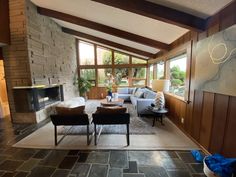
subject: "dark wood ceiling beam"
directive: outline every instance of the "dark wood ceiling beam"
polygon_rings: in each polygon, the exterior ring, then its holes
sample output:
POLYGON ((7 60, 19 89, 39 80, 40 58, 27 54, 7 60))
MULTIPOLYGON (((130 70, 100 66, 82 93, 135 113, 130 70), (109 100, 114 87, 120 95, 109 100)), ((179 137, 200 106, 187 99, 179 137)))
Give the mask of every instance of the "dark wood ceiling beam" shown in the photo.
POLYGON ((84 33, 70 29, 66 28, 62 28, 62 31, 69 34, 82 38, 83 38, 96 42, 100 43, 113 47, 124 50, 130 52, 140 55, 145 56, 151 58, 155 57, 154 56, 154 54, 134 48, 124 45, 113 42, 102 38, 97 37, 84 33))
POLYGON ((152 47, 157 48, 163 50, 169 50, 170 48, 170 46, 168 44, 148 38, 138 35, 125 31, 121 30, 108 26, 95 22, 84 19, 71 15, 56 11, 40 7, 37 7, 38 12, 39 14, 47 16, 61 20, 71 23, 81 26, 96 30, 101 32, 105 33, 122 38, 129 40, 146 45, 152 47))
POLYGON ((207 20, 180 11, 167 7, 157 4, 144 0, 91 0, 93 1, 117 8, 141 15, 161 21, 176 25, 190 30, 198 31, 203 31, 207 28, 206 27, 207 20))

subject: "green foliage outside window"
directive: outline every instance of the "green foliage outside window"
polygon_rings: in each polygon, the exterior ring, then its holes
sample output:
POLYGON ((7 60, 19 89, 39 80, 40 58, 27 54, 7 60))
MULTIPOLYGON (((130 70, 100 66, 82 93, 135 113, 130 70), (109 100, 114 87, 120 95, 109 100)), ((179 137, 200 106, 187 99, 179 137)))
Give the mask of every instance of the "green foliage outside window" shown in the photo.
POLYGON ((170 80, 171 84, 170 91, 171 92, 175 94, 180 96, 184 96, 184 92, 185 82, 186 73, 185 71, 181 71, 179 66, 175 66, 171 68, 170 73, 170 80))

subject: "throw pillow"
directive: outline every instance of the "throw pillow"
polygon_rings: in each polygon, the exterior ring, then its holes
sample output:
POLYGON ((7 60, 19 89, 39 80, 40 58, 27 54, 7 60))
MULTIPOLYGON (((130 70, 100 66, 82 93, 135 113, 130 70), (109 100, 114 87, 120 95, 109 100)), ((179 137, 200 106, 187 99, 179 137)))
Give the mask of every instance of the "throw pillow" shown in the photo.
POLYGON ((56 111, 58 115, 73 115, 84 114, 84 112, 85 106, 80 106, 72 108, 62 107, 56 107, 56 111))
POLYGON ((136 88, 136 86, 133 90, 132 94, 134 95, 139 88, 136 88))
POLYGON ((138 98, 142 98, 144 93, 140 88, 139 90, 135 92, 134 96, 138 98))
POLYGON ((126 113, 127 110, 126 107, 114 106, 112 107, 97 107, 97 111, 94 113, 99 114, 121 114, 126 113))
POLYGON ((163 92, 157 92, 155 100, 155 107, 159 109, 163 109, 165 106, 165 100, 163 92))

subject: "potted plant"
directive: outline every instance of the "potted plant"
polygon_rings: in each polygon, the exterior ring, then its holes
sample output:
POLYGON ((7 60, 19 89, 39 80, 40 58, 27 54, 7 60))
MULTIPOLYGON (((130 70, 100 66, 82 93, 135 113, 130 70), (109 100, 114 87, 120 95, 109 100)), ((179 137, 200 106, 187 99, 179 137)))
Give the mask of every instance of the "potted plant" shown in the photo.
POLYGON ((92 85, 88 80, 82 77, 81 77, 77 79, 75 83, 77 85, 80 95, 81 96, 85 97, 86 100, 87 98, 87 92, 89 92, 90 88, 91 90, 92 85))

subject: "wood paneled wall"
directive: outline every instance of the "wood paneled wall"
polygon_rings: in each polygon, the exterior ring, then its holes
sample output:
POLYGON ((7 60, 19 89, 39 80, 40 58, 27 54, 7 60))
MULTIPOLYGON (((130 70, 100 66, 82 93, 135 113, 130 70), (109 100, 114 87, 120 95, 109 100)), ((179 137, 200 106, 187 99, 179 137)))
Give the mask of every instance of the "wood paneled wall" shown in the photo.
POLYGON ((9 19, 9 4, 8 0, 0 0, 0 43, 9 44, 10 42, 10 36, 9 19))
MULTIPOLYGON (((209 20, 209 29, 201 33, 189 32, 171 44, 172 50, 168 53, 163 53, 157 57, 156 61, 163 56, 168 55, 170 52, 178 54, 179 49, 183 50, 183 49, 189 41, 192 41, 192 48, 190 57, 191 57, 190 85, 189 96, 189 103, 170 95, 165 95, 166 101, 166 105, 169 110, 169 116, 171 120, 185 132, 211 153, 221 153, 226 156, 231 157, 236 157, 236 143, 234 135, 236 134, 236 99, 235 97, 219 94, 199 91, 195 91, 193 87, 196 57, 196 45, 198 41, 203 39, 236 24, 236 15, 235 11, 236 7, 236 1, 233 1, 231 4, 215 15, 209 20), (181 123, 182 116, 184 119, 184 124, 181 123)), ((155 59, 150 62, 154 63, 155 59)))
POLYGON ((235 139, 236 129, 236 97, 214 93, 197 90, 194 92, 193 113, 193 120, 190 125, 189 119, 190 117, 186 116, 186 110, 187 105, 185 102, 167 94, 165 95, 166 101, 166 106, 169 110, 168 117, 179 127, 186 132, 208 151, 211 153, 220 153, 228 157, 236 157, 236 143, 235 139), (184 123, 181 123, 181 118, 184 118, 184 123), (188 126, 191 126, 191 131, 188 131, 188 126))

